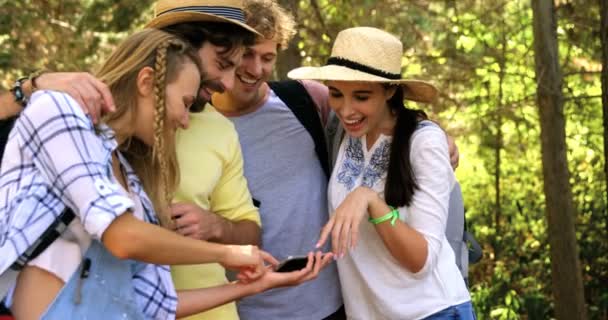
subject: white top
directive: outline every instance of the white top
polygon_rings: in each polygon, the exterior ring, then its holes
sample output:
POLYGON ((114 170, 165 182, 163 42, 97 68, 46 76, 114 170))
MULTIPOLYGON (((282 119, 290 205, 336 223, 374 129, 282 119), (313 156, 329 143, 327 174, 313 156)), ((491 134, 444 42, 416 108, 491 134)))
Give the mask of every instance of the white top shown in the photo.
MULTIPOLYGON (((450 164, 446 137, 441 129, 424 121, 412 136, 410 161, 419 187, 415 192, 410 207, 398 207, 401 220, 421 233, 428 243, 428 253, 425 265, 418 273, 409 272, 394 259, 371 223, 363 221, 360 226, 358 246, 337 262, 346 312, 349 319, 420 319, 453 305, 470 301, 470 296, 455 262, 454 254, 445 235, 450 191, 455 183, 455 177, 450 164)), ((330 215, 334 212, 350 191, 359 186, 363 185, 383 194, 385 185, 392 137, 381 135, 368 152, 366 137, 354 138, 347 136, 342 141, 328 189, 330 215)))

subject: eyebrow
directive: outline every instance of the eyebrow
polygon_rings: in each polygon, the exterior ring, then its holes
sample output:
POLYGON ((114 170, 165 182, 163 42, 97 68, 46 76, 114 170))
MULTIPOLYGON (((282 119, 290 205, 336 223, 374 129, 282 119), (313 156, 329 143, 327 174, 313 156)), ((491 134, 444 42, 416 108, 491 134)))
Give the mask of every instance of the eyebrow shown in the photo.
POLYGON ((228 57, 223 57, 221 56, 217 59, 224 64, 226 64, 226 67, 232 67, 236 65, 235 61, 232 60, 228 57))
MULTIPOLYGON (((352 93, 356 94, 372 94, 372 91, 370 90, 357 90, 352 93)), ((332 86, 328 86, 329 90, 331 90, 341 92, 341 91, 336 88, 332 86)))

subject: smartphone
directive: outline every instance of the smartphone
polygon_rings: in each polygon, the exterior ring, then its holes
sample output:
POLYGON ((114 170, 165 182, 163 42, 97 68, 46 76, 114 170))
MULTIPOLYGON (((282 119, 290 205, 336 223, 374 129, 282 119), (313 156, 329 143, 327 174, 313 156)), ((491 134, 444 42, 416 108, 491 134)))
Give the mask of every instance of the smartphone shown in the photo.
POLYGON ((275 271, 278 272, 290 272, 300 270, 306 267, 306 266, 308 262, 308 257, 306 256, 289 256, 288 258, 283 261, 277 266, 275 271))

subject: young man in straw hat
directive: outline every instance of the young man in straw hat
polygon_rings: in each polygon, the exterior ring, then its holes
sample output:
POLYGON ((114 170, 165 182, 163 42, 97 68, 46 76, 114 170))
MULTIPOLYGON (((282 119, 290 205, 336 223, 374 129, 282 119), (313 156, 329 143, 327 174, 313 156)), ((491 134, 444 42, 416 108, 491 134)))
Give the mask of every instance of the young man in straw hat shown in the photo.
MULTIPOLYGON (((177 151, 181 173, 180 184, 171 207, 177 232, 187 237, 228 244, 259 244, 260 234, 260 222, 258 210, 253 204, 243 173, 243 162, 237 134, 232 123, 207 105, 202 112, 190 115, 190 129, 181 131, 178 136, 177 151)), ((239 37, 246 32, 253 35, 253 29, 245 24, 241 1, 237 0, 183 0, 179 1, 158 1, 155 7, 155 17, 147 26, 162 29, 186 38, 193 46, 198 47, 206 77, 199 97, 208 102, 212 93, 232 89, 235 79, 235 69, 240 63, 244 46, 230 46, 233 37, 239 37)), ((176 289, 191 289, 217 286, 228 283, 224 268, 217 263, 204 265, 172 266, 172 275, 176 289)), ((233 302, 187 318, 200 320, 204 319, 233 320, 238 319, 236 306, 233 302)))
MULTIPOLYGON (((254 199, 260 202, 260 214, 262 221, 262 247, 280 259, 293 255, 305 254, 313 248, 319 231, 328 219, 326 191, 328 178, 327 157, 317 155, 315 142, 320 143, 319 139, 314 140, 309 131, 316 134, 314 120, 324 145, 324 137, 321 119, 326 119, 328 109, 326 105, 327 89, 320 84, 308 81, 300 83, 294 82, 275 84, 283 87, 273 89, 267 82, 272 74, 278 50, 287 48, 288 43, 295 33, 295 23, 292 17, 273 0, 248 0, 245 6, 246 22, 264 36, 252 46, 247 48, 237 72, 233 89, 213 96, 213 105, 233 122, 238 132, 244 157, 245 175, 254 199), (293 96, 307 96, 305 101, 290 101, 293 96), (321 98, 316 104, 308 95, 321 98), (277 94, 286 94, 285 100, 280 99, 277 94), (302 115, 307 119, 302 122, 298 119, 302 115), (304 111, 299 113, 292 108, 304 111)), ((345 319, 336 268, 332 263, 315 280, 292 288, 278 289, 238 301, 240 319, 345 319)))

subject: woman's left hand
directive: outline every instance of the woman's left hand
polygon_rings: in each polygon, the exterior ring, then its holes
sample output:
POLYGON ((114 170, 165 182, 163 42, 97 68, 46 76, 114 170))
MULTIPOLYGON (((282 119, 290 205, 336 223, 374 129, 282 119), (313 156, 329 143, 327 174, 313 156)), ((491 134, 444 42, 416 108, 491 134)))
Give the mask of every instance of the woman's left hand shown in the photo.
POLYGON ((330 233, 332 237, 332 251, 337 258, 343 257, 347 249, 355 247, 357 243, 360 224, 367 216, 368 208, 371 197, 377 197, 377 194, 372 190, 366 187, 358 187, 350 192, 347 196, 335 211, 333 216, 329 220, 322 230, 320 238, 317 244, 317 249, 324 245, 330 233))
MULTIPOLYGON (((260 278, 252 279, 244 272, 241 272, 236 276, 240 283, 248 285, 254 289, 252 293, 258 293, 269 289, 281 287, 295 286, 307 281, 315 279, 323 268, 333 261, 333 253, 324 253, 320 252, 313 253, 311 251, 308 255, 308 262, 304 269, 290 272, 276 272, 275 269, 278 263, 276 260, 265 267, 266 271, 260 278)), ((270 260, 265 261, 270 262, 270 260)))

